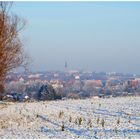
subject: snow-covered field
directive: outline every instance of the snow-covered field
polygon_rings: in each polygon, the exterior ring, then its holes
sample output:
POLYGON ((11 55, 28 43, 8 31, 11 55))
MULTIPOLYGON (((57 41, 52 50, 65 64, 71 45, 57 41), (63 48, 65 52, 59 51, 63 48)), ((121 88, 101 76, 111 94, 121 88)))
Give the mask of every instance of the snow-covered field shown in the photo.
POLYGON ((94 139, 99 138, 123 138, 121 139, 128 138, 140 138, 140 97, 115 97, 117 98, 97 99, 75 100, 53 101, 38 102, 28 103, 8 103, 4 104, 0 103, 0 138, 27 138, 25 139, 32 138, 86 138, 84 139, 90 138, 94 139))

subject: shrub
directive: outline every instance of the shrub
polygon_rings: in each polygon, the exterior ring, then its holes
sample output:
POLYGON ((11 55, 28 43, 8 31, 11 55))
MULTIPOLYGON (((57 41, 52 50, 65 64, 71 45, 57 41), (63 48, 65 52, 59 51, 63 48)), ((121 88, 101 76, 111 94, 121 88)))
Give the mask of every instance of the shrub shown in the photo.
POLYGON ((64 123, 62 123, 61 127, 61 131, 65 131, 64 130, 65 126, 64 128, 64 123))
POLYGON ((100 118, 98 116, 97 120, 97 124, 99 124, 100 118))
POLYGON ((118 126, 120 123, 120 118, 118 118, 117 123, 118 126))
POLYGON ((72 117, 70 115, 69 120, 69 122, 72 122, 72 117))
POLYGON ((82 123, 82 119, 81 116, 78 120, 79 125, 83 124, 82 123))
POLYGON ((92 127, 92 123, 91 119, 88 119, 88 121, 87 125, 91 128, 92 127))
POLYGON ((101 123, 102 127, 104 127, 105 123, 104 119, 102 119, 101 123))
POLYGON ((62 112, 61 110, 59 113, 59 118, 63 118, 62 117, 64 114, 63 110, 62 112))

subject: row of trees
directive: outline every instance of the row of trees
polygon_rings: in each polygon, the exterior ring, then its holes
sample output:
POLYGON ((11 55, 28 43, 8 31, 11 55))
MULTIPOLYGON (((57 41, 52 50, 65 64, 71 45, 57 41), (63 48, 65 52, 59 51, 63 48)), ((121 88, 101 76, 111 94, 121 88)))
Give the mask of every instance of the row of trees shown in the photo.
POLYGON ((2 92, 3 94, 5 87, 4 89, 5 81, 6 77, 10 71, 20 66, 26 67, 28 61, 23 49, 23 45, 19 37, 19 34, 21 30, 25 27, 25 21, 17 16, 17 15, 12 14, 10 11, 11 8, 13 3, 11 2, 0 2, 0 99, 2 99, 2 92))

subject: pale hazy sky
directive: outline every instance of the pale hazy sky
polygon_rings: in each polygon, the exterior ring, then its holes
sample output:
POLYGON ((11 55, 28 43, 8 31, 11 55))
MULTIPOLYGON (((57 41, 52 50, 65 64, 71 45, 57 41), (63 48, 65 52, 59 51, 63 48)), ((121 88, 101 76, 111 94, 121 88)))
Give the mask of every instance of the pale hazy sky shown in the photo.
POLYGON ((33 60, 32 69, 41 71, 48 70, 64 70, 64 64, 67 60, 69 70, 70 69, 81 69, 95 71, 104 71, 109 72, 113 71, 120 72, 140 73, 140 6, 140 2, 15 2, 12 10, 13 12, 27 20, 27 25, 24 31, 24 39, 23 39, 26 49, 30 54, 33 60))

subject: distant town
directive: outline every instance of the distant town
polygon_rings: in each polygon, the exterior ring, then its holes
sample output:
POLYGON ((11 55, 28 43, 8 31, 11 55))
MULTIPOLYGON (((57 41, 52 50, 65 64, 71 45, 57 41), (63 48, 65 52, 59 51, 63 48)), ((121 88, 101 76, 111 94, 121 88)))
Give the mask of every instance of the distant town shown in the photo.
MULTIPOLYGON (((31 73, 32 72, 16 73, 12 73, 7 76, 6 83, 6 94, 15 94, 21 97, 22 96, 23 97, 27 96, 31 99, 37 99, 43 95, 42 92, 44 92, 51 95, 53 90, 59 99, 70 99, 68 98, 77 99, 81 99, 95 97, 101 98, 105 98, 121 96, 139 96, 140 94, 140 75, 130 74, 117 73, 113 72, 112 73, 98 72, 89 72, 73 70, 67 70, 67 68, 64 72, 60 71, 37 72, 31 73), (45 85, 50 85, 52 89, 50 94, 47 88, 45 90, 45 85), (39 92, 41 92, 40 94, 39 96, 39 92)), ((48 94, 46 99, 51 99, 53 98, 48 98, 48 94)), ((42 101, 43 99, 45 100, 43 96, 42 101)))

